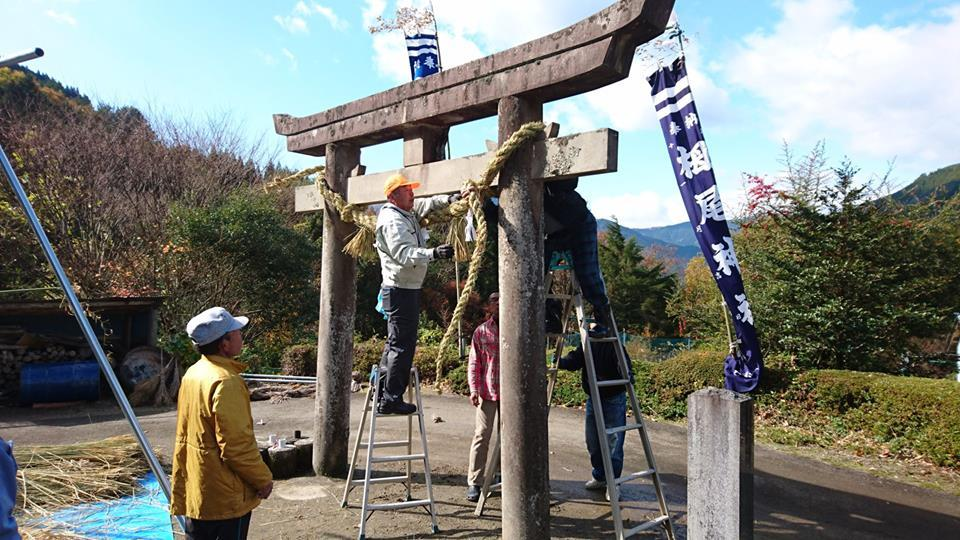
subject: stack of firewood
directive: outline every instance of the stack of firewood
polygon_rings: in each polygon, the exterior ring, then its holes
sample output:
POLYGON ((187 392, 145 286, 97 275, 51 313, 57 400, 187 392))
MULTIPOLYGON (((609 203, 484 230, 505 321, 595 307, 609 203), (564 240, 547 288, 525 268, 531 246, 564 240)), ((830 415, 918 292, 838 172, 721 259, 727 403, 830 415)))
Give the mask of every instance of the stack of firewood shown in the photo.
POLYGON ((72 339, 60 339, 34 335, 20 331, 18 335, 12 328, 6 328, 0 329, 0 375, 0 401, 8 401, 14 399, 18 392, 20 380, 20 374, 23 364, 61 361, 84 360, 93 358, 92 352, 86 344, 72 339))

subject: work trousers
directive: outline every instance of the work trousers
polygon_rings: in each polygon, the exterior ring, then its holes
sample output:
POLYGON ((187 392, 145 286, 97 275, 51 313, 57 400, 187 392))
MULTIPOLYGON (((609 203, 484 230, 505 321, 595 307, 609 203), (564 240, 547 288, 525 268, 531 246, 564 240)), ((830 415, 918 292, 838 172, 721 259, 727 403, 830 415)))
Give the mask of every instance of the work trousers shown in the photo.
MULTIPOLYGON (((588 397, 586 403, 585 430, 586 443, 592 467, 592 475, 594 479, 606 481, 602 456, 602 450, 594 416, 594 404, 591 397, 588 397)), ((626 396, 624 392, 608 397, 601 397, 601 409, 606 429, 624 426, 626 421, 626 396)), ((623 468, 623 448, 625 436, 624 431, 616 434, 607 435, 607 442, 610 452, 614 478, 619 478, 623 468)))
POLYGON ((476 407, 475 424, 475 431, 470 450, 468 477, 468 486, 482 486, 484 481, 484 472, 487 461, 488 452, 493 432, 497 422, 497 415, 500 402, 481 399, 480 405, 476 407))
POLYGON ((420 305, 420 289, 406 289, 394 287, 384 287, 382 291, 384 312, 387 316, 388 335, 379 367, 379 375, 382 386, 382 401, 387 402, 402 401, 403 395, 407 388, 416 347, 420 305))
POLYGON ((236 518, 220 520, 201 520, 185 518, 185 532, 187 540, 245 540, 247 537, 252 513, 248 512, 246 515, 236 518))

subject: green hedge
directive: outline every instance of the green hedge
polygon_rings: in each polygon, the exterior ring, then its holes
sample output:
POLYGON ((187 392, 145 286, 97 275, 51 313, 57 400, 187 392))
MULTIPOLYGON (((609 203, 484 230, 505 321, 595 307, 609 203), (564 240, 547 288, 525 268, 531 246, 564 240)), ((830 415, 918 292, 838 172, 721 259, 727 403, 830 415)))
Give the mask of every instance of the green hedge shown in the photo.
MULTIPOLYGON (((902 454, 922 456, 938 465, 960 469, 960 384, 953 381, 896 376, 873 373, 827 370, 798 371, 791 360, 770 355, 765 361, 765 369, 760 388, 753 395, 756 401, 759 426, 768 417, 775 419, 781 438, 803 444, 833 445, 849 434, 857 433, 902 454)), ((660 363, 634 361, 637 396, 645 413, 669 419, 686 417, 686 400, 689 394, 707 386, 723 387, 723 350, 689 350, 660 363)), ((580 387, 580 373, 560 371, 553 397, 553 405, 581 406, 587 397, 580 387)), ((369 374, 370 367, 379 362, 384 343, 381 338, 354 344, 354 370, 369 374)), ((468 394, 466 365, 458 363, 455 350, 445 353, 446 383, 454 393, 468 394)), ((415 361, 425 381, 434 379, 437 345, 418 345, 415 361)))
POLYGON ((950 380, 895 376, 875 373, 828 370, 800 373, 783 396, 792 407, 817 415, 826 415, 845 432, 860 432, 889 447, 894 452, 913 451, 938 465, 955 468, 960 466, 960 384, 950 380))
MULTIPOLYGON (((383 338, 372 338, 367 340, 354 343, 354 360, 353 371, 359 372, 365 376, 369 374, 372 367, 380 362, 385 342, 383 338)), ((439 346, 434 344, 418 345, 414 358, 414 365, 419 369, 422 380, 431 381, 436 377, 436 357, 439 346)), ((284 357, 295 358, 309 357, 316 358, 316 343, 291 345, 284 351, 284 357)), ((449 346, 443 357, 445 369, 448 372, 458 365, 457 351, 449 346)))

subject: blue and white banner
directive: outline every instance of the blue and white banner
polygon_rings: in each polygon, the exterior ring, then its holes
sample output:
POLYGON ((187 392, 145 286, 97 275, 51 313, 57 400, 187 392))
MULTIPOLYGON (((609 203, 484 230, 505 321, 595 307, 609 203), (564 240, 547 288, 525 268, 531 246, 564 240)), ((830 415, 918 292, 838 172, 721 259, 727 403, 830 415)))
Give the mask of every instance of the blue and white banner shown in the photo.
POLYGON ((422 34, 406 35, 406 41, 412 81, 436 73, 441 70, 437 35, 422 34))
POLYGON ((733 317, 737 340, 725 362, 725 388, 740 392, 749 392, 755 389, 759 381, 762 367, 762 357, 751 310, 744 290, 743 281, 704 139, 684 63, 684 58, 680 57, 667 67, 662 67, 649 78, 656 114, 661 124, 678 185, 690 220, 709 268, 733 317))

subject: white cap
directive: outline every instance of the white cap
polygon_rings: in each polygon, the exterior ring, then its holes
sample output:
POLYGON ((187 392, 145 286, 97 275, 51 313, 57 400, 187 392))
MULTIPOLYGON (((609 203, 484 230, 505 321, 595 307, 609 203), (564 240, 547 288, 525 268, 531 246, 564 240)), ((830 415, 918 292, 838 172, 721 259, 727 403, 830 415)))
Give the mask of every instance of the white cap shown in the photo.
POLYGON ((233 317, 228 311, 221 307, 213 307, 192 318, 186 326, 186 332, 196 346, 202 346, 213 342, 229 332, 243 328, 248 324, 249 319, 243 316, 233 317))

